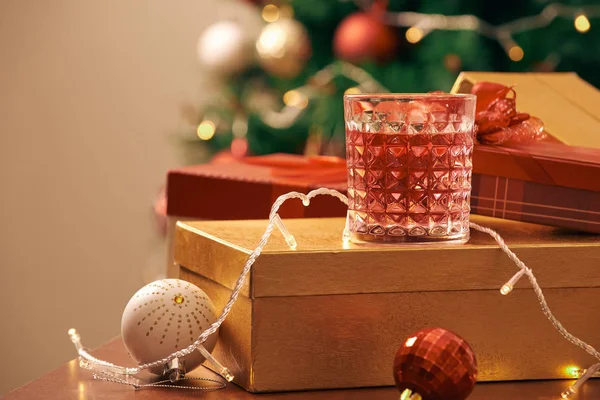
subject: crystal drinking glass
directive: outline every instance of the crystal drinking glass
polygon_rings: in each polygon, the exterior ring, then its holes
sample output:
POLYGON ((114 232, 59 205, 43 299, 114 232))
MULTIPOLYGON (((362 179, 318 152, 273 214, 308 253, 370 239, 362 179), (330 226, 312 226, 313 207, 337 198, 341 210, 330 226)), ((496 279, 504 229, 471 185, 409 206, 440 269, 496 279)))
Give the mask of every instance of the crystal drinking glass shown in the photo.
POLYGON ((467 94, 362 94, 344 96, 348 189, 348 220, 351 240, 356 243, 465 243, 469 237, 469 225, 472 161, 476 96, 467 94))

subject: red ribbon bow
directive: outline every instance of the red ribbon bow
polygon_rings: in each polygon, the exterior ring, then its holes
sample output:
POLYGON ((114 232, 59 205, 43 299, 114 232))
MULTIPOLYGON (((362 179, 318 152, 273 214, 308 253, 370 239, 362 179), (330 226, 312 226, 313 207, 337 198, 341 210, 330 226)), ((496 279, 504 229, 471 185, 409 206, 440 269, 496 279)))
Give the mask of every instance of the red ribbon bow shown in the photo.
POLYGON ((476 118, 477 137, 482 144, 505 145, 524 144, 545 139, 547 135, 544 131, 543 123, 539 118, 531 116, 527 113, 521 113, 516 111, 516 93, 512 86, 508 87, 497 83, 487 82, 479 82, 474 85, 470 93, 477 95, 476 118))

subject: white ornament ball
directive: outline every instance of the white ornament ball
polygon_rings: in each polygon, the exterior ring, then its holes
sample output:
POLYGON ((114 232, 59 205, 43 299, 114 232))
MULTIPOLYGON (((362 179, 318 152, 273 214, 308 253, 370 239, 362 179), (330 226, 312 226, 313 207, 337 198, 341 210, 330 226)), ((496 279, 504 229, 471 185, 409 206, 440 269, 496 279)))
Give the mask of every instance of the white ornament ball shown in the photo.
POLYGON ((215 74, 230 75, 240 72, 247 68, 252 61, 253 55, 253 40, 238 23, 231 21, 221 21, 209 26, 203 33, 198 40, 197 47, 197 53, 199 61, 204 68, 215 74))
MULTIPOLYGON (((130 355, 140 364, 151 362, 167 357, 176 351, 184 349, 195 341, 202 332, 215 322, 216 317, 215 309, 210 299, 201 289, 189 282, 177 279, 164 279, 155 281, 145 286, 135 293, 128 303, 123 313, 121 325, 121 332, 124 343, 130 355)), ((204 357, 197 350, 183 358, 188 372, 202 364, 204 357)), ((212 352, 217 340, 217 333, 210 336, 203 344, 207 351, 212 352)), ((160 366, 149 370, 160 376, 163 372, 163 367, 160 366)))
POLYGON ((256 43, 256 48, 260 65, 268 72, 282 78, 292 78, 296 76, 301 72, 312 53, 309 37, 306 30, 302 24, 295 20, 284 18, 268 24, 263 28, 256 43))

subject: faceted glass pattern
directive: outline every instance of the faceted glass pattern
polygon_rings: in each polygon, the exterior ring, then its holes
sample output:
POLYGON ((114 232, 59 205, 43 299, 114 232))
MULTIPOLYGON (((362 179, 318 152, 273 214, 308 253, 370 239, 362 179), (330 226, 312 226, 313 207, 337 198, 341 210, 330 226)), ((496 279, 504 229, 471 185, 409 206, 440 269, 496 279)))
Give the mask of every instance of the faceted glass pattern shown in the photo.
POLYGON ((408 242, 441 242, 448 241, 467 242, 469 233, 469 224, 475 97, 471 95, 428 94, 424 95, 345 95, 346 152, 348 173, 349 225, 352 241, 389 243, 408 242))

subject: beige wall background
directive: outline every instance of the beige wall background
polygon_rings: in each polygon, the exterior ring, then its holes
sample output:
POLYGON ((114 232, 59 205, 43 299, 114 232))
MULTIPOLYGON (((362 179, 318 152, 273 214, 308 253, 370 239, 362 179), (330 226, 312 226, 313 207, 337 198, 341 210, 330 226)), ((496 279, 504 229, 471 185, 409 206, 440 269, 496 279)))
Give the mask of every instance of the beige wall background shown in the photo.
POLYGON ((196 0, 163 1, 159 0, 0 0, 0 271, 0 395, 54 368, 76 355, 66 333, 73 326, 79 330, 87 347, 95 347, 119 334, 121 313, 130 296, 147 281, 148 270, 164 259, 152 226, 151 204, 168 168, 181 164, 181 153, 170 136, 190 129, 180 113, 184 104, 196 104, 211 93, 204 93, 195 51, 198 35, 208 24, 221 16, 244 11, 244 4, 196 0))

